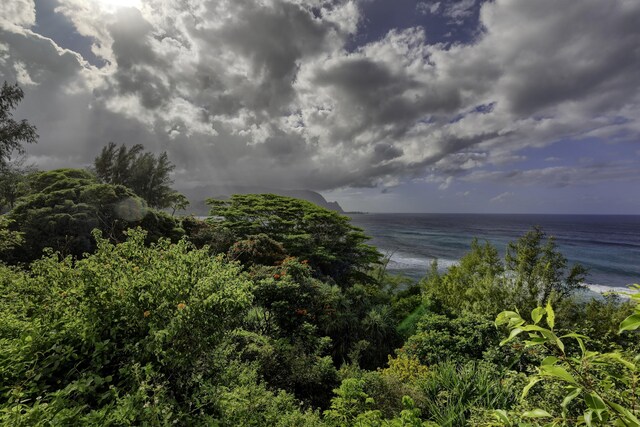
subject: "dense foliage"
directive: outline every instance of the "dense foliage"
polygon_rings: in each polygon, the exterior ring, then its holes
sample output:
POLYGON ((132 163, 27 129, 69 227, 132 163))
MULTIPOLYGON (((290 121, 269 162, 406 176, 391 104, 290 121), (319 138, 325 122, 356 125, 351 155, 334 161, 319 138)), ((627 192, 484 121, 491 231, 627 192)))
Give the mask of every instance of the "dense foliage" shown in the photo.
POLYGON ((206 222, 192 217, 178 218, 153 210, 127 186, 101 183, 90 171, 70 169, 25 174, 23 192, 8 215, 0 216, 0 255, 5 262, 23 261, 16 266, 0 265, 0 425, 45 425, 380 426, 617 425, 638 426, 638 334, 629 331, 640 327, 639 295, 626 302, 614 297, 589 300, 574 298, 585 272, 580 266, 569 267, 553 241, 536 227, 508 246, 503 260, 494 246, 473 241, 469 253, 444 273, 435 266, 420 283, 387 274, 378 252, 366 243, 366 236, 343 216, 303 201, 272 195, 244 195, 211 202, 213 218, 206 222))
POLYGON ((163 236, 177 238, 181 233, 176 222, 167 214, 147 209, 145 203, 130 190, 122 186, 101 183, 90 173, 84 170, 72 169, 62 169, 31 174, 27 183, 30 191, 16 202, 16 206, 7 216, 13 221, 11 228, 24 236, 24 243, 15 249, 9 258, 13 261, 30 261, 40 257, 44 248, 53 248, 64 256, 68 255, 81 256, 85 253, 92 252, 95 247, 95 242, 91 234, 92 229, 98 229, 114 242, 123 241, 125 230, 133 226, 141 225, 149 230, 151 238, 156 239, 163 236))
POLYGON ((225 359, 229 354, 222 344, 252 300, 251 283, 235 266, 210 258, 206 251, 193 250, 184 242, 174 245, 165 240, 149 247, 144 246, 144 233, 132 232, 129 240, 115 246, 97 236, 98 252, 76 263, 70 258, 47 257, 33 264, 31 274, 2 267, 2 352, 0 358, 0 370, 3 411, 0 415, 5 423, 26 424, 47 423, 80 425, 86 422, 109 424, 137 424, 141 422, 184 422, 201 410, 193 405, 214 405, 223 376, 219 371, 227 368, 225 359))
POLYGON ((515 242, 509 243, 504 260, 500 259, 496 248, 487 242, 482 244, 475 240, 471 242, 471 250, 460 261, 458 265, 453 265, 443 276, 439 272, 435 264, 423 284, 426 296, 446 310, 457 312, 466 311, 493 316, 503 310, 519 308, 528 313, 534 308, 549 301, 556 304, 570 303, 570 297, 577 291, 583 289, 583 283, 587 272, 581 265, 574 265, 568 268, 567 260, 558 249, 553 237, 548 237, 539 227, 534 227, 515 242))
POLYGON ((211 207, 210 215, 219 218, 219 226, 231 231, 237 240, 260 234, 264 234, 282 244, 287 254, 307 260, 317 273, 332 278, 339 284, 345 285, 357 280, 366 281, 371 278, 366 274, 370 264, 378 262, 381 256, 374 247, 365 244, 367 238, 361 230, 349 223, 349 218, 306 201, 272 194, 233 195, 230 200, 208 200, 211 207))
POLYGON ((28 176, 36 171, 35 167, 26 163, 26 157, 22 156, 7 162, 0 164, 0 213, 13 209, 18 199, 27 194, 29 190, 28 183, 28 176))

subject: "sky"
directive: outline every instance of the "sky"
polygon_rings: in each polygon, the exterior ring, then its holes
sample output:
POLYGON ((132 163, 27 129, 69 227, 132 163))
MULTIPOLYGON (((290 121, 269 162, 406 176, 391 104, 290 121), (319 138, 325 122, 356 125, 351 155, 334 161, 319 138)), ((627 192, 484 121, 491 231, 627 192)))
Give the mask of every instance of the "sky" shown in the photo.
POLYGON ((175 166, 175 189, 240 185, 315 190, 349 210, 376 212, 432 212, 640 214, 640 0, 210 0, 2 0, 0 7, 0 79, 21 84, 26 96, 14 114, 38 126, 39 143, 27 147, 29 160, 44 169, 88 166, 107 142, 130 145, 141 143, 152 152, 166 151, 175 166))

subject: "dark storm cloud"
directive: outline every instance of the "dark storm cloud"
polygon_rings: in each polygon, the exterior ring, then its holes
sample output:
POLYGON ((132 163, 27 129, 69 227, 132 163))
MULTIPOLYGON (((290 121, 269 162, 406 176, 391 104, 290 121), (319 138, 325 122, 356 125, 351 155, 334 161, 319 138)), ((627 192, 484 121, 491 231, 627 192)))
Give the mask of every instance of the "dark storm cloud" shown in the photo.
POLYGON ((292 85, 295 79, 300 60, 304 57, 321 51, 332 28, 313 17, 312 11, 295 4, 278 2, 269 6, 259 5, 251 1, 235 1, 230 3, 227 12, 230 18, 219 28, 203 32, 200 36, 205 43, 220 43, 249 60, 253 78, 261 82, 249 107, 253 109, 270 109, 278 105, 284 105, 293 98, 294 92, 292 85))
MULTIPOLYGON (((402 70, 393 73, 387 63, 370 58, 355 55, 348 57, 317 72, 314 83, 322 88, 329 88, 333 93, 334 98, 342 98, 344 113, 360 118, 352 132, 359 133, 372 127, 384 127, 388 125, 394 125, 393 129, 399 131, 392 136, 397 137, 411 128, 415 120, 428 114, 455 110, 460 104, 459 94, 450 88, 442 87, 430 87, 402 70)), ((353 133, 345 136, 352 137, 353 133)))
POLYGON ((394 159, 398 157, 402 156, 403 152, 401 149, 392 145, 384 143, 379 143, 374 148, 374 154, 371 160, 374 164, 394 159))
MULTIPOLYGON (((530 17, 530 22, 519 36, 521 42, 516 45, 523 51, 517 52, 510 48, 503 50, 512 59, 504 78, 504 90, 507 102, 514 113, 525 115, 565 102, 584 102, 595 112, 607 111, 616 103, 621 104, 637 97, 637 92, 628 88, 640 85, 640 33, 639 29, 640 15, 640 3, 627 1, 586 1, 582 2, 568 2, 562 6, 562 13, 552 14, 546 12, 557 6, 557 2, 522 2, 512 8, 511 14, 518 13, 530 17), (597 98, 601 97, 613 98, 609 102, 597 98)), ((497 12, 490 18, 492 22, 509 19, 510 15, 497 12)))
POLYGON ((586 0, 564 3, 560 14, 556 0, 474 2, 470 0, 430 3, 428 13, 445 17, 456 25, 480 17, 471 27, 484 29, 468 43, 429 44, 424 28, 398 28, 355 46, 349 45, 370 22, 363 14, 373 2, 305 0, 140 0, 138 8, 114 9, 96 1, 60 0, 56 9, 92 46, 92 53, 103 67, 94 67, 76 53, 59 48, 53 40, 35 34, 33 1, 5 0, 0 21, 0 72, 8 78, 21 80, 27 95, 20 112, 40 128, 41 144, 29 152, 49 165, 64 165, 71 158, 88 164, 105 142, 142 143, 154 151, 168 150, 177 167, 177 185, 197 185, 209 182, 326 189, 348 186, 394 186, 408 179, 423 179, 447 189, 456 179, 521 181, 546 179, 551 186, 574 185, 580 180, 618 180, 623 171, 636 180, 639 175, 616 165, 563 167, 553 170, 500 172, 505 164, 524 160, 521 149, 549 145, 563 138, 631 141, 640 137, 640 26, 640 2, 628 0, 586 0), (490 165, 498 172, 477 172, 490 165))

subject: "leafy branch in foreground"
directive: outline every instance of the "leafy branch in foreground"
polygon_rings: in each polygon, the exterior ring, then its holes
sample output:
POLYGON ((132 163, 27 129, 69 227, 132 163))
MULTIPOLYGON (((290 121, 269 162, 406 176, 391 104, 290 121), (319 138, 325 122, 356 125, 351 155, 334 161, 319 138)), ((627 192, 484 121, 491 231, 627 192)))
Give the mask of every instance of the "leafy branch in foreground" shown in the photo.
POLYGON ((638 329, 640 326, 640 285, 636 284, 630 287, 637 292, 628 295, 636 304, 634 308, 634 314, 628 316, 625 320, 621 322, 620 327, 619 333, 622 333, 624 331, 630 331, 638 329))
MULTIPOLYGON (((557 382, 564 388, 565 392, 561 405, 561 413, 558 417, 544 409, 536 408, 522 413, 520 417, 526 419, 547 419, 545 426, 574 425, 601 426, 605 425, 624 426, 640 426, 637 389, 638 385, 638 356, 632 358, 618 351, 603 353, 590 351, 586 348, 585 341, 588 337, 574 333, 559 336, 554 332, 555 314, 549 302, 545 307, 537 307, 531 313, 532 323, 527 323, 517 311, 503 311, 498 315, 495 322, 496 326, 506 325, 510 331, 509 336, 500 343, 505 344, 523 335, 528 336, 524 341, 525 347, 543 346, 548 353, 522 392, 521 399, 525 399, 531 389, 540 382, 547 381, 557 382), (568 349, 571 343, 564 344, 568 338, 575 342, 579 348, 578 356, 568 349), (546 328, 540 325, 546 315, 546 328)), ((635 329, 640 325, 640 311, 636 306, 636 312, 621 323, 620 331, 635 329)), ((506 411, 496 411, 495 415, 503 425, 514 425, 506 411)), ((640 300, 640 293, 636 293, 632 298, 640 300)), ((539 425, 526 423, 521 425, 539 425)))

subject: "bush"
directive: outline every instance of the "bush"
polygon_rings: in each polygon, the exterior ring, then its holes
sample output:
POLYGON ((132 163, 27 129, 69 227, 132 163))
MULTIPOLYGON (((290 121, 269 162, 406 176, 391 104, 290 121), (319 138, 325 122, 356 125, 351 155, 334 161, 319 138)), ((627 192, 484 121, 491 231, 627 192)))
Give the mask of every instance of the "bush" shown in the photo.
MULTIPOLYGON (((639 375, 638 358, 636 354, 627 354, 618 351, 603 353, 588 350, 585 341, 587 337, 574 333, 558 336, 555 331, 556 315, 549 301, 545 307, 538 307, 531 311, 531 323, 526 322, 518 312, 505 311, 496 316, 496 325, 506 325, 511 334, 502 341, 506 343, 517 339, 525 332, 527 336, 525 345, 531 347, 535 346, 544 350, 546 355, 522 392, 521 398, 524 402, 530 391, 540 383, 546 385, 545 390, 554 389, 557 393, 548 394, 541 399, 534 399, 534 402, 542 402, 544 406, 530 409, 519 415, 512 415, 512 419, 540 418, 556 425, 609 425, 640 426, 637 387, 639 375), (576 341, 578 349, 572 351, 565 343, 571 341, 576 341), (544 318, 546 325, 541 322, 544 318)), ((620 332, 637 329, 640 325, 640 310, 636 307, 636 312, 620 323, 620 332)), ((513 425, 506 411, 500 411, 495 414, 503 424, 513 425)), ((640 294, 636 293, 633 298, 640 300, 640 294)))
POLYGON ((145 233, 132 230, 127 241, 115 246, 96 234, 98 249, 95 254, 75 263, 69 257, 60 261, 54 254, 34 263, 30 274, 0 267, 2 335, 0 341, 0 422, 7 424, 83 424, 106 417, 117 424, 163 423, 173 421, 184 423, 198 410, 210 413, 215 410, 193 398, 205 387, 216 387, 230 357, 222 350, 229 334, 239 323, 252 300, 252 284, 236 265, 211 258, 206 250, 194 250, 184 241, 174 246, 164 239, 148 248, 144 245, 145 233))
POLYGON ((500 368, 494 365, 472 361, 462 365, 458 365, 449 362, 433 366, 429 373, 419 385, 420 389, 425 397, 425 407, 423 411, 427 418, 441 426, 465 426, 473 410, 478 408, 491 409, 511 408, 517 401, 517 391, 520 384, 516 378, 501 372, 500 368))
POLYGON ((492 321, 482 316, 465 313, 459 317, 451 317, 432 313, 427 313, 418 323, 417 332, 406 341, 403 350, 409 355, 417 358, 422 363, 428 366, 441 362, 451 361, 459 363, 474 359, 478 360, 483 358, 484 352, 493 347, 497 347, 499 342, 498 333, 492 321))

